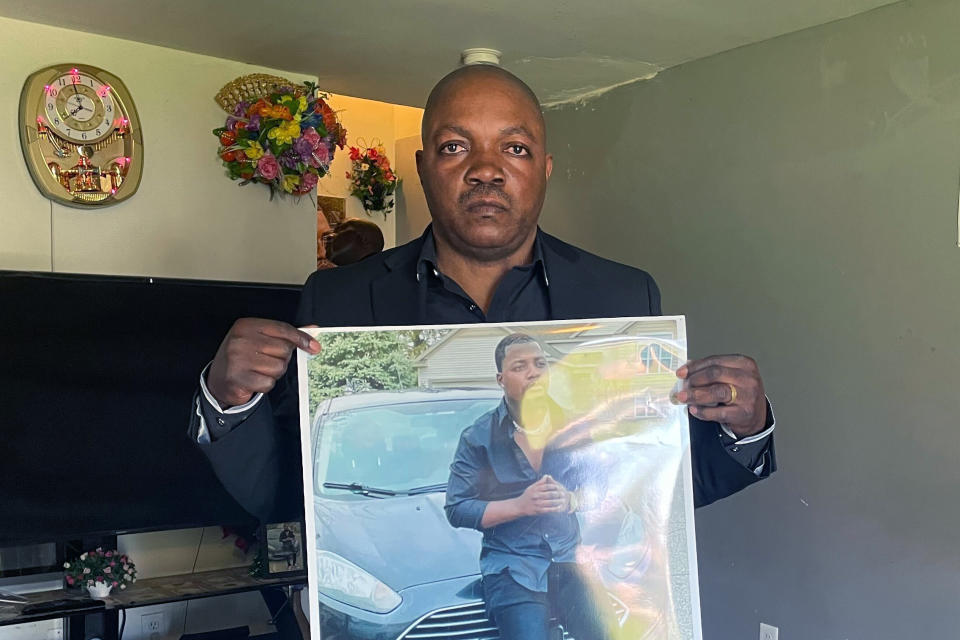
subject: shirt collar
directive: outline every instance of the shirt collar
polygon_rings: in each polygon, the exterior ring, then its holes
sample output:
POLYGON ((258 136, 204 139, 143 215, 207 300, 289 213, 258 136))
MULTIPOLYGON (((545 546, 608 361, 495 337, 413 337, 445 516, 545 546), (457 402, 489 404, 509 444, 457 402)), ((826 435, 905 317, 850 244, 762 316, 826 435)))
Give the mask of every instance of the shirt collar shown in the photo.
MULTIPOLYGON (((437 266, 436 247, 432 225, 427 228, 417 264, 416 276, 418 281, 426 274, 431 273, 438 278, 440 274, 437 266)), ((538 226, 533 249, 533 265, 538 268, 543 277, 545 285, 549 287, 549 278, 547 273, 543 255, 542 232, 538 226)))
POLYGON ((513 430, 513 420, 508 408, 505 395, 494 412, 492 424, 495 431, 494 435, 508 438, 512 436, 513 430))

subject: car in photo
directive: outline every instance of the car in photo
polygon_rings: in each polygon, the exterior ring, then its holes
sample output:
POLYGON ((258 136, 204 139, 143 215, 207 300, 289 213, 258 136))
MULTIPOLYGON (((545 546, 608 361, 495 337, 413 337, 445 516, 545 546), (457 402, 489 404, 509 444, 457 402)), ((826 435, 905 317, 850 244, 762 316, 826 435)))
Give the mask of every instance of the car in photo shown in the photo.
MULTIPOLYGON (((451 527, 444 512, 446 484, 461 432, 502 400, 500 389, 419 390, 366 392, 325 400, 316 408, 312 431, 316 565, 309 578, 318 586, 319 624, 324 640, 419 640, 429 639, 494 640, 500 636, 485 612, 480 581, 479 560, 482 536, 479 531, 451 527)), ((610 590, 610 602, 622 627, 629 614, 627 605, 610 590)), ((644 562, 640 548, 636 561, 615 559, 626 574, 644 562)), ((569 638, 558 627, 557 638, 569 638)))

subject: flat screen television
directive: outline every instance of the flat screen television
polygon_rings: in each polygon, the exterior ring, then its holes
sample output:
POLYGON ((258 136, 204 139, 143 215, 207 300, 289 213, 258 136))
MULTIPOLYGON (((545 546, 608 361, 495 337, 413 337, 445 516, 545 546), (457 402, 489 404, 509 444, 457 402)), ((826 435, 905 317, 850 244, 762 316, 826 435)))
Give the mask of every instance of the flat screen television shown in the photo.
POLYGON ((0 546, 74 539, 84 535, 112 534, 224 524, 249 525, 252 519, 222 488, 197 447, 187 439, 188 418, 200 371, 212 357, 231 324, 239 317, 264 317, 293 322, 300 286, 133 277, 115 277, 0 271, 0 504, 0 546))

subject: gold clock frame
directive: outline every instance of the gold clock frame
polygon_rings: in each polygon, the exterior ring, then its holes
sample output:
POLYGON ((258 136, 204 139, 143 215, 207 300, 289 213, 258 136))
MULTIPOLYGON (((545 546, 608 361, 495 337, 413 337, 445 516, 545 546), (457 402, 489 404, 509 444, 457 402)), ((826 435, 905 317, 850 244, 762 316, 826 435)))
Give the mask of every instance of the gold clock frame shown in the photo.
POLYGON ((19 115, 21 148, 31 177, 40 192, 49 199, 67 206, 84 209, 108 206, 125 201, 135 194, 141 182, 143 169, 143 146, 140 122, 131 94, 119 77, 98 67, 73 63, 64 63, 46 67, 29 75, 21 92, 19 115), (118 116, 114 121, 113 131, 86 144, 74 142, 61 137, 43 117, 47 89, 56 79, 74 72, 92 77, 109 87, 112 102, 117 105, 118 116), (66 169, 61 169, 60 162, 64 163, 66 169))

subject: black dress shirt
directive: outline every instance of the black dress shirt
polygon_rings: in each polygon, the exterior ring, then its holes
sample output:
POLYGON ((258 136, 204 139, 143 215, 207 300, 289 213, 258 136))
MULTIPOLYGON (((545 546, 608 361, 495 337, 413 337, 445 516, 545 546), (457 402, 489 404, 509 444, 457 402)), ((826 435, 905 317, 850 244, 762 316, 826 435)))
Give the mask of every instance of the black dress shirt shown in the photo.
POLYGON ((553 562, 576 562, 576 548, 580 541, 579 524, 575 513, 556 513, 521 517, 485 530, 481 525, 483 515, 489 503, 518 497, 530 486, 547 474, 573 493, 584 488, 589 479, 598 485, 591 493, 600 492, 596 471, 603 466, 590 461, 594 451, 589 446, 569 447, 553 447, 548 444, 544 450, 540 471, 534 469, 514 439, 515 425, 504 402, 495 409, 482 416, 462 433, 448 481, 445 510, 448 519, 453 526, 477 529, 483 533, 480 567, 483 576, 499 574, 507 569, 518 584, 533 591, 547 592, 547 570, 553 562))
POLYGON ((425 298, 421 306, 422 324, 463 324, 485 322, 537 321, 551 319, 550 305, 547 290, 549 281, 544 263, 539 233, 533 248, 533 263, 526 265, 514 267, 504 275, 495 292, 489 309, 486 314, 454 280, 440 272, 437 266, 436 247, 433 234, 429 233, 425 241, 418 260, 417 276, 421 294, 425 298))

